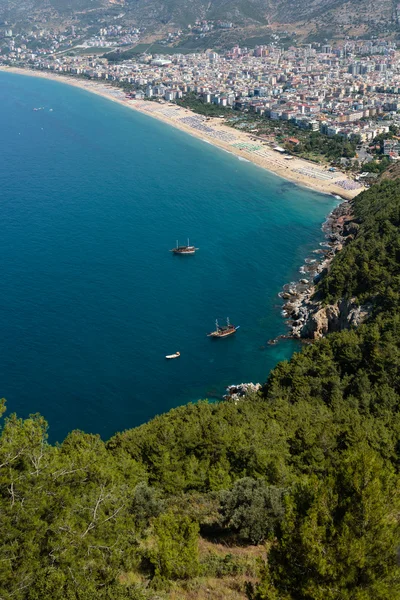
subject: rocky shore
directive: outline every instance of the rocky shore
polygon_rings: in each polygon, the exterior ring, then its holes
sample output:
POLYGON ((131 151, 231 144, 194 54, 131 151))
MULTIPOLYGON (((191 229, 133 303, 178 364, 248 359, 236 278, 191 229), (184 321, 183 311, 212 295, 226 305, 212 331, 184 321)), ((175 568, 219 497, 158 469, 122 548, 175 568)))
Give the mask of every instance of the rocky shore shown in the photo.
MULTIPOLYGON (((317 339, 332 331, 338 331, 353 326, 358 326, 368 315, 370 311, 370 306, 359 306, 354 299, 346 300, 341 300, 332 305, 324 305, 314 298, 316 284, 327 272, 332 259, 357 232, 358 224, 352 220, 352 202, 344 201, 331 212, 323 226, 326 241, 321 243, 321 247, 313 252, 314 258, 307 258, 300 270, 302 278, 297 281, 286 284, 279 295, 285 302, 282 308, 282 315, 286 320, 290 332, 283 337, 290 337, 298 339, 317 339)), ((276 343, 279 339, 271 340, 270 344, 276 343)))
MULTIPOLYGON (((347 300, 343 299, 331 305, 325 305, 315 298, 316 285, 327 272, 334 257, 357 233, 359 225, 354 221, 351 201, 343 201, 330 213, 322 227, 325 234, 325 241, 320 244, 320 248, 313 251, 313 256, 305 259, 304 264, 300 269, 301 277, 298 281, 289 283, 285 285, 279 295, 284 301, 282 308, 282 314, 289 329, 288 333, 269 341, 269 344, 276 344, 282 339, 292 338, 306 340, 314 340, 322 337, 328 333, 359 325, 367 318, 371 311, 371 305, 359 306, 355 298, 347 300)), ((261 384, 247 383, 232 385, 227 388, 223 399, 237 403, 249 394, 259 392, 261 384)))
POLYGON ((236 403, 251 393, 256 393, 262 388, 260 383, 255 384, 253 383, 240 383, 242 384, 228 386, 226 390, 227 394, 223 396, 224 400, 228 400, 236 403))

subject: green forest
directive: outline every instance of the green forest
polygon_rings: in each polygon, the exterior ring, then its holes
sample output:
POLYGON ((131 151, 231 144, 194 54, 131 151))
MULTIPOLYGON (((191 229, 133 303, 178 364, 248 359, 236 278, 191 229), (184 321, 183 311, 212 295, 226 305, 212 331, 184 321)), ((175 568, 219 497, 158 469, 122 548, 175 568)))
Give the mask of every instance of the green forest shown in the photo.
POLYGON ((47 442, 48 423, 38 413, 25 420, 4 414, 0 440, 0 600, 161 600, 165 599, 290 600, 392 600, 400 597, 400 301, 400 187, 398 181, 384 181, 353 200, 354 224, 344 249, 335 257, 330 271, 319 283, 316 294, 324 303, 348 297, 372 306, 370 317, 360 328, 340 331, 309 345, 269 373, 260 393, 233 401, 191 403, 170 411, 137 428, 119 433, 109 440, 73 430, 61 444, 52 445, 47 442))

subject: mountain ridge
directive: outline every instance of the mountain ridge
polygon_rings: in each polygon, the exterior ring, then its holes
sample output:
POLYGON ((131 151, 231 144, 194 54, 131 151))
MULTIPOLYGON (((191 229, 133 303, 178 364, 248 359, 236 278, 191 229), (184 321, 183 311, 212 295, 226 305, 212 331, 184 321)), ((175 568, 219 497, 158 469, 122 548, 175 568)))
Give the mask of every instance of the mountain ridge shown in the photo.
POLYGON ((0 18, 24 19, 28 13, 52 13, 52 17, 59 20, 69 17, 82 18, 89 13, 102 13, 119 8, 123 11, 125 20, 147 28, 155 33, 165 27, 182 27, 200 20, 232 22, 235 27, 242 28, 267 26, 273 31, 288 27, 290 32, 304 40, 311 35, 317 36, 336 37, 363 35, 392 35, 398 31, 399 25, 398 5, 392 0, 381 0, 375 3, 370 0, 333 0, 313 0, 306 4, 298 0, 235 0, 231 2, 224 0, 189 0, 183 4, 177 0, 87 0, 31 0, 19 2, 1 0, 0 5, 0 18))

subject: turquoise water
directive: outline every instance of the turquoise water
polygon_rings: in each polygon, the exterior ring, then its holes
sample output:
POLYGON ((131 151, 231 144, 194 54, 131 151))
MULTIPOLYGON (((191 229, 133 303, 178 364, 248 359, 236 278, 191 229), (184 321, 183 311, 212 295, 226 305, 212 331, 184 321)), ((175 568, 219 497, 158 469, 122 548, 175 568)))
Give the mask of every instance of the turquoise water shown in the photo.
POLYGON ((267 340, 285 332, 277 295, 284 283, 296 277, 306 255, 322 240, 321 224, 336 200, 295 186, 229 154, 155 120, 84 91, 60 83, 0 73, 0 220, 1 224, 0 251, 2 291, 0 301, 0 394, 8 399, 8 409, 22 417, 38 411, 49 420, 51 439, 61 440, 73 427, 110 437, 115 431, 135 426, 168 409, 198 398, 221 396, 226 385, 247 381, 263 381, 277 361, 289 357, 295 348, 294 341, 267 347, 267 340), (215 341, 206 338, 218 317, 222 322, 226 316, 241 327, 234 337, 215 341), (177 239, 184 243, 187 237, 201 250, 193 257, 175 257, 168 252, 177 239), (181 359, 167 362, 164 355, 180 350, 181 359))

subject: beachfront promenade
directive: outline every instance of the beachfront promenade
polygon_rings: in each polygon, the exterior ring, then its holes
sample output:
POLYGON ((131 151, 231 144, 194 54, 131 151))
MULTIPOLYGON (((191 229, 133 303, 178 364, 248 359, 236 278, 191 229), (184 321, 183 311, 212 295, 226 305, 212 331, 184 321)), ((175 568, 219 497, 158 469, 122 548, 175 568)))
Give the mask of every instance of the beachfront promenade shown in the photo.
POLYGON ((249 134, 233 130, 223 124, 216 118, 209 118, 191 113, 185 108, 153 102, 132 100, 128 100, 127 103, 136 109, 167 121, 176 126, 228 150, 280 175, 301 184, 313 187, 319 190, 346 196, 353 196, 363 188, 360 184, 350 179, 341 172, 329 172, 326 167, 309 163, 303 159, 291 157, 290 161, 272 148, 266 143, 254 142, 249 134), (315 184, 310 185, 310 181, 315 184))

